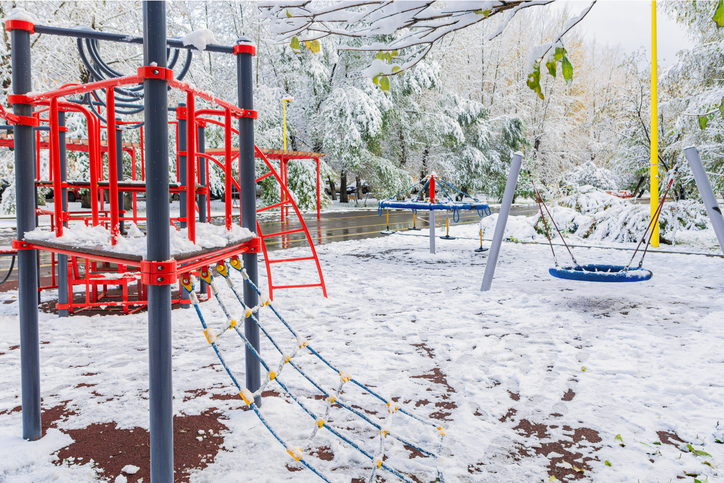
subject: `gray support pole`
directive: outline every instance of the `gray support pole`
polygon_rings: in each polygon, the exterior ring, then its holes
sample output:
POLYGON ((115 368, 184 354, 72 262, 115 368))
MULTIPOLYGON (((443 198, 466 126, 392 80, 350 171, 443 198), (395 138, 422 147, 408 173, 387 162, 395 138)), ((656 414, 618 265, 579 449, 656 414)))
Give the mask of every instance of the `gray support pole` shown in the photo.
MULTIPOLYGON (((254 144, 254 129, 253 118, 239 118, 240 174, 240 184, 241 222, 242 226, 256 233, 255 159, 254 144)), ((237 54, 237 72, 239 107, 243 109, 253 110, 252 52, 242 52, 237 54)), ((253 392, 260 387, 261 375, 261 366, 250 350, 246 348, 245 356, 246 364, 246 387, 253 392)), ((256 253, 243 253, 243 260, 244 266, 251 281, 258 286, 258 262, 256 253)), ((259 329, 249 317, 245 321, 245 335, 256 350, 260 350, 260 342, 259 329)), ((258 305, 258 295, 248 284, 244 284, 244 303, 251 308, 258 305)), ((250 41, 243 36, 236 43, 250 46, 250 41)), ((261 405, 261 398, 257 397, 255 401, 257 405, 261 405)), ((253 314, 258 319, 258 311, 253 314)))
POLYGON ((430 254, 436 254, 435 237, 435 211, 430 209, 429 214, 429 228, 430 234, 429 232, 430 244, 430 254))
POLYGON ((690 166, 710 219, 722 251, 724 254, 724 219, 721 211, 703 166, 697 149, 694 146, 685 148, 684 152, 690 166))
MULTIPOLYGON (((68 280, 68 255, 58 254, 58 304, 67 304, 69 299, 68 280)), ((67 181, 67 162, 66 133, 64 129, 65 125, 65 112, 59 110, 58 114, 59 134, 59 145, 61 182, 67 181)), ((63 212, 68 212, 68 199, 67 188, 62 188, 62 206, 63 212)), ((70 314, 68 309, 59 309, 57 314, 61 317, 66 317, 70 314)), ((67 227, 68 224, 66 220, 63 224, 67 227)))
POLYGON ((494 233, 492 242, 487 261, 482 284, 481 291, 486 291, 490 290, 502 242, 514 195, 522 160, 522 153, 516 152, 513 156, 509 176, 507 180, 506 187, 494 233))
MULTIPOLYGON (((36 440, 41 439, 41 413, 38 312, 38 265, 37 250, 18 250, 18 287, 20 338, 20 343, 23 439, 36 440)), ((36 228, 36 216, 35 209, 36 201, 34 180, 35 160, 33 127, 29 125, 14 125, 17 240, 23 240, 26 232, 31 231, 36 228)), ((12 86, 14 94, 26 94, 32 90, 31 71, 30 32, 16 29, 11 31, 12 86)), ((13 109, 16 115, 31 116, 33 109, 31 105, 15 103, 13 109)))
MULTIPOLYGON (((208 222, 207 215, 207 195, 201 194, 199 197, 199 220, 202 224, 208 222)), ((205 153, 205 127, 202 125, 197 127, 197 153, 205 153)), ((209 188, 208 187, 206 168, 206 159, 202 157, 198 157, 199 162, 200 182, 201 186, 209 188)), ((207 283, 203 279, 200 283, 200 293, 205 294, 207 293, 207 283)))
MULTIPOLYGON (((182 119, 178 119, 178 148, 180 152, 186 152, 187 148, 187 116, 182 119)), ((179 172, 179 181, 182 187, 186 185, 187 158, 186 155, 180 155, 177 168, 179 172)), ((186 217, 186 191, 181 191, 179 196, 180 198, 180 217, 186 217)), ((180 221, 180 227, 183 228, 187 226, 185 221, 180 221)), ((186 103, 179 103, 178 107, 182 108, 186 107, 186 103)))
MULTIPOLYGON (((117 123, 116 128, 116 173, 118 182, 122 182, 124 178, 123 153, 123 127, 117 123)), ((121 217, 125 217, 124 208, 124 194, 120 189, 117 194, 117 200, 119 215, 121 217)), ((119 229, 121 234, 125 233, 124 220, 119 220, 119 229)), ((121 121, 120 117, 115 120, 121 121)))
MULTIPOLYGON (((173 483, 173 439, 172 366, 171 285, 148 285, 149 382, 151 483, 173 483)), ((159 79, 144 79, 145 108, 144 112, 147 192, 147 259, 151 261, 166 261, 170 260, 169 187, 167 81, 159 79)), ((166 45, 166 12, 165 3, 160 1, 143 1, 144 23, 144 65, 167 66, 166 45)))

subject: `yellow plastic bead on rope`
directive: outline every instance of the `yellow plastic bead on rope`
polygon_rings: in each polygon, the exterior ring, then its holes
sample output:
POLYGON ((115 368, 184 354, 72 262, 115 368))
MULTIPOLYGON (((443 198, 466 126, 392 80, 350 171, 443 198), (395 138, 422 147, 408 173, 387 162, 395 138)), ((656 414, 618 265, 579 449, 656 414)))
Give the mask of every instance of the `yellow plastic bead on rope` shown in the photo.
POLYGON ((205 328, 203 332, 209 344, 211 344, 216 341, 217 336, 216 335, 211 328, 205 328))
POLYGON ((226 278, 228 277, 228 271, 227 266, 225 262, 221 261, 222 262, 217 263, 216 268, 217 272, 221 275, 226 278))
POLYGON ((269 376, 269 380, 272 381, 276 378, 276 373, 273 371, 269 371, 268 376, 269 376))
POLYGON ((254 402, 254 398, 252 393, 246 388, 243 388, 241 392, 239 394, 243 401, 249 406, 254 402))
POLYGON ((342 370, 339 374, 341 380, 346 383, 347 381, 348 383, 351 379, 351 376, 345 372, 343 371, 342 370))
POLYGON ((320 418, 316 420, 316 424, 320 429, 324 426, 325 422, 323 419, 320 418))
POLYGON ((385 429, 381 429, 379 432, 379 434, 384 436, 385 438, 388 435, 389 431, 390 430, 385 429))
POLYGON ((383 462, 381 458, 379 457, 375 457, 373 460, 373 464, 375 465, 377 469, 381 468, 383 462))
POLYGON ((302 449, 299 447, 294 448, 290 447, 287 447, 286 450, 289 455, 296 461, 300 461, 302 459, 303 455, 302 449))
POLYGON ((445 436, 445 432, 442 426, 438 426, 437 428, 441 435, 444 436, 445 436))
POLYGON ((327 397, 326 401, 330 403, 328 404, 332 404, 336 401, 336 397, 331 395, 327 397))
POLYGON ((388 410, 389 413, 395 413, 399 408, 399 407, 396 403, 392 402, 387 402, 388 410))
POLYGON ((289 363, 290 359, 291 361, 291 356, 288 356, 288 354, 285 358, 284 363, 286 363, 284 364, 289 363))
POLYGON ((245 318, 248 318, 252 316, 253 315, 253 311, 249 308, 247 307, 245 310, 245 318))
POLYGON ((230 322, 229 329, 233 328, 237 325, 237 321, 233 319, 230 322))

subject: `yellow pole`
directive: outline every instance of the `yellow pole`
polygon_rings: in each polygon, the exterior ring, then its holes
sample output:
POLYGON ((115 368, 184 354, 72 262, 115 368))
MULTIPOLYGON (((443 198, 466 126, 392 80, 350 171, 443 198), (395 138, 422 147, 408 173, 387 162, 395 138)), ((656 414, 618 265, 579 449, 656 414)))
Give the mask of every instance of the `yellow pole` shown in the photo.
MULTIPOLYGON (((651 181, 650 190, 650 201, 651 217, 653 221, 659 203, 658 190, 658 108, 657 83, 657 56, 656 1, 652 0, 652 53, 651 82, 651 134, 650 138, 651 142, 650 147, 651 159, 650 164, 650 177, 651 181)), ((657 219, 655 224, 652 228, 651 243, 652 247, 658 247, 659 243, 659 224, 657 219)))
POLYGON ((286 100, 283 100, 283 148, 286 152, 287 145, 286 126, 286 100))

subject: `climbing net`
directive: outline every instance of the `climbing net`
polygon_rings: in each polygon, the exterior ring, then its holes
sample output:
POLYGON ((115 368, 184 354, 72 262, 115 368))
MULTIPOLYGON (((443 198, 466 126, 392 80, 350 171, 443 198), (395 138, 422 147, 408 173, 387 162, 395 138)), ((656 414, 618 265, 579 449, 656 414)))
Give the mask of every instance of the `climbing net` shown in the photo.
POLYGON ((194 278, 186 276, 182 279, 182 285, 187 292, 203 328, 204 335, 236 387, 242 400, 257 416, 262 423, 293 459, 303 465, 323 480, 331 481, 306 458, 314 444, 315 437, 324 429, 360 454, 372 464, 367 483, 374 482, 381 469, 405 482, 413 483, 412 479, 390 465, 388 458, 392 444, 402 445, 416 455, 432 459, 437 481, 444 482, 443 476, 437 465, 445 434, 443 427, 423 419, 397 404, 394 400, 385 398, 347 373, 339 369, 317 352, 304 337, 298 334, 280 314, 267 295, 262 293, 249 277, 238 257, 232 257, 228 262, 220 260, 215 267, 218 274, 223 278, 243 310, 243 316, 234 319, 230 307, 221 297, 212 272, 209 268, 200 269, 199 276, 207 285, 226 318, 223 327, 217 333, 205 320, 195 290, 194 278), (293 400, 311 420, 311 433, 301 445, 287 443, 279 430, 275 430, 264 415, 255 401, 273 383, 277 384, 285 394, 293 400), (240 384, 239 379, 232 370, 219 347, 219 338, 230 331, 236 332, 245 346, 267 372, 258 389, 253 392, 240 384), (364 427, 376 431, 377 449, 371 450, 352 440, 352 436, 345 431, 350 425, 347 420, 345 429, 330 424, 333 410, 341 409, 360 424, 351 424, 355 428, 364 427), (242 330, 237 320, 251 319, 281 356, 277 364, 267 362, 254 347, 242 330), (289 372, 284 370, 287 366, 291 367, 319 393, 315 399, 323 400, 324 410, 316 411, 299 396, 292 391, 286 379, 289 372), (270 329, 255 316, 258 310, 268 307, 294 339, 292 352, 286 352, 270 333, 270 329), (392 430, 393 416, 398 413, 426 428, 429 433, 426 441, 436 449, 425 449, 423 445, 411 442, 403 431, 392 430), (386 415, 382 418, 371 416, 377 412, 360 407, 348 400, 346 388, 350 384, 357 387, 384 405, 386 415), (313 378, 300 361, 304 354, 317 359, 325 370, 334 372, 338 379, 336 386, 326 389, 324 384, 313 378), (253 307, 246 305, 236 285, 230 276, 230 267, 240 273, 243 279, 259 296, 258 305, 253 307))

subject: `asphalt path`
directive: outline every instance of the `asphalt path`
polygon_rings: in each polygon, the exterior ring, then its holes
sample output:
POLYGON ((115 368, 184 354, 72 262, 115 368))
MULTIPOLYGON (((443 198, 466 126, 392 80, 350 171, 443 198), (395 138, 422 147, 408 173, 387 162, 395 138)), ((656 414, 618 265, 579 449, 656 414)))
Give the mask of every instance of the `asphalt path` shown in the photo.
MULTIPOLYGON (((316 213, 305 214, 303 217, 315 246, 340 241, 370 238, 386 236, 379 232, 387 228, 386 210, 379 216, 377 210, 351 209, 347 211, 339 211, 322 213, 321 219, 317 220, 316 213)), ((279 213, 267 215, 259 218, 260 229, 264 235, 297 229, 302 227, 292 211, 291 216, 285 222, 281 221, 279 213)), ((266 239, 267 250, 271 251, 306 245, 306 236, 301 232, 266 239)), ((389 210, 389 229, 397 231, 413 229, 413 217, 411 210, 389 210)), ((48 283, 51 272, 51 253, 40 251, 41 284, 48 283)), ((529 215, 537 212, 537 205, 513 205, 511 215, 529 215)), ((0 231, 0 246, 9 246, 15 237, 15 230, 6 228, 0 231)), ((414 221, 416 228, 429 228, 429 212, 417 212, 414 221)), ((457 224, 479 223, 479 218, 476 212, 460 212, 460 218, 457 224)), ((4 278, 11 263, 11 257, 0 257, 0 281, 4 278)), ((17 262, 13 272, 1 289, 12 289, 17 286, 17 262)), ((447 218, 453 226, 452 213, 438 212, 436 224, 443 227, 447 218)), ((210 220, 214 223, 223 223, 223 218, 219 217, 210 220)), ((497 212, 498 208, 492 207, 493 212, 497 212)))

